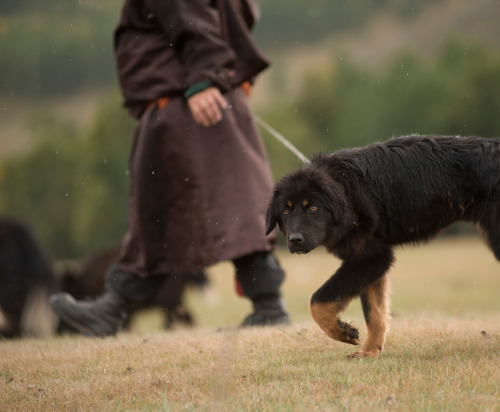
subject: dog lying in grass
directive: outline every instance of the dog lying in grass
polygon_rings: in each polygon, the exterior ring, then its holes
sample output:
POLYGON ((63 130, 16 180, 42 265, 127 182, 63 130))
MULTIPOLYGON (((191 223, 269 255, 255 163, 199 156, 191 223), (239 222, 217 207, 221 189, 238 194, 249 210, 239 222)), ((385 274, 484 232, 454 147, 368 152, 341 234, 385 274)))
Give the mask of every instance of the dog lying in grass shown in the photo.
POLYGON ((478 227, 496 258, 500 261, 500 138, 425 136, 413 135, 394 139, 360 148, 344 150, 331 154, 318 154, 300 169, 285 176, 276 185, 266 215, 266 233, 270 233, 277 224, 285 236, 291 253, 306 253, 321 245, 342 260, 342 265, 311 297, 309 305, 312 317, 326 334, 335 340, 356 345, 360 343, 358 330, 340 320, 339 315, 354 297, 360 296, 368 334, 359 352, 349 357, 379 357, 383 349, 390 318, 389 282, 387 273, 394 260, 393 248, 398 245, 413 244, 429 240, 455 221, 470 221, 478 227))

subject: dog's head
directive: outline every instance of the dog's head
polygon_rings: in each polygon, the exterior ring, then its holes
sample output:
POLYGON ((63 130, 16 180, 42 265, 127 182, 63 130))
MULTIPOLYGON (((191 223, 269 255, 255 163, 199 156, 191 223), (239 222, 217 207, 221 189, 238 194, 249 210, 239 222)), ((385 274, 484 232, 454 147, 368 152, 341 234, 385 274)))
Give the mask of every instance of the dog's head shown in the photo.
POLYGON ((343 186, 322 170, 318 170, 311 166, 307 166, 282 178, 276 185, 266 215, 266 234, 270 233, 277 224, 285 236, 289 250, 293 253, 307 253, 320 245, 337 243, 347 232, 352 227, 353 217, 353 212, 343 186))

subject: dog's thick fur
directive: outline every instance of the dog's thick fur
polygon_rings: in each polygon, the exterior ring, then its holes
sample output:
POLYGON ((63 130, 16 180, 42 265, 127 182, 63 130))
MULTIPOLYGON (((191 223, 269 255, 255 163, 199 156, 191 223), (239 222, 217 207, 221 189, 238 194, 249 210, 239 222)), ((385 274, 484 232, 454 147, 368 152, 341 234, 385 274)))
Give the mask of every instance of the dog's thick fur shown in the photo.
POLYGON ((367 336, 360 351, 351 357, 379 356, 383 348, 389 321, 389 283, 387 272, 394 260, 393 249, 397 245, 427 241, 442 229, 456 221, 468 221, 477 225, 497 260, 500 260, 500 138, 422 136, 412 135, 370 145, 366 147, 318 155, 300 169, 285 176, 276 184, 266 217, 266 232, 270 233, 277 224, 285 236, 291 253, 306 253, 321 245, 344 262, 331 278, 311 296, 310 314, 328 336, 340 341, 353 344, 359 344, 358 330, 339 320, 339 314, 355 296, 360 296, 367 327, 367 336))
POLYGON ((57 288, 56 280, 53 273, 51 260, 31 229, 23 222, 10 218, 0 217, 0 338, 14 338, 22 336, 31 336, 42 337, 54 335, 57 327, 57 319, 49 304, 49 297, 57 288))

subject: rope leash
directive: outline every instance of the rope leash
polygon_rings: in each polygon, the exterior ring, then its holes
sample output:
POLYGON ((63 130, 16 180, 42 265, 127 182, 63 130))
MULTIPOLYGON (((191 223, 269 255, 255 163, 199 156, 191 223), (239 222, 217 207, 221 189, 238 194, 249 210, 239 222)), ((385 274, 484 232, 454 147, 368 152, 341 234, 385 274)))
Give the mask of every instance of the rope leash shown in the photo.
POLYGON ((254 118, 258 124, 266 130, 270 134, 280 142, 300 159, 303 163, 310 163, 310 160, 291 143, 283 136, 257 115, 254 115, 254 118))

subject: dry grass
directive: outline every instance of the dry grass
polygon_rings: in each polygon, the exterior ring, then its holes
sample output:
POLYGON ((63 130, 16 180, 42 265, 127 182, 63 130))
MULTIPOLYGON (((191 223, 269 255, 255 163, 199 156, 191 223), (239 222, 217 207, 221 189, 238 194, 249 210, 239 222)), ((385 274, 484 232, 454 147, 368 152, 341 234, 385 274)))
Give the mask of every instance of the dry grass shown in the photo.
MULTIPOLYGON (((193 291, 188 300, 201 326, 192 330, 160 331, 155 325, 159 320, 154 313, 136 321, 133 331, 104 339, 88 339, 77 336, 0 342, 0 410, 156 410, 239 411, 368 410, 417 411, 426 410, 473 411, 500 410, 500 304, 498 299, 500 276, 498 264, 476 238, 450 241, 439 241, 430 246, 400 251, 398 263, 393 270, 394 318, 384 354, 380 360, 347 361, 345 357, 354 348, 330 340, 311 321, 307 313, 307 297, 334 271, 339 262, 321 252, 306 256, 281 255, 281 259, 288 272, 284 293, 295 324, 291 327, 244 330, 229 328, 217 331, 215 326, 236 325, 249 309, 248 303, 233 296, 231 281, 231 267, 224 263, 209 271, 219 298, 206 301, 193 291)), ((362 318, 358 303, 354 301, 345 318, 361 326, 362 318)))

